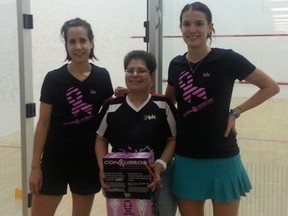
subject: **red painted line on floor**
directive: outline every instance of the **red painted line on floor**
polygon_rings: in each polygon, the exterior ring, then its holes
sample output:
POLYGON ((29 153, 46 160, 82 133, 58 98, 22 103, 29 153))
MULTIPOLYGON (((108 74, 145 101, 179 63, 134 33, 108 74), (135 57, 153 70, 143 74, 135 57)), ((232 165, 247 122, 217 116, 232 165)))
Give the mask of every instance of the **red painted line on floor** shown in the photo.
MULTIPOLYGON (((288 85, 288 82, 277 82, 278 85, 288 85)), ((245 81, 240 81, 236 83, 243 84, 251 84, 245 81)))

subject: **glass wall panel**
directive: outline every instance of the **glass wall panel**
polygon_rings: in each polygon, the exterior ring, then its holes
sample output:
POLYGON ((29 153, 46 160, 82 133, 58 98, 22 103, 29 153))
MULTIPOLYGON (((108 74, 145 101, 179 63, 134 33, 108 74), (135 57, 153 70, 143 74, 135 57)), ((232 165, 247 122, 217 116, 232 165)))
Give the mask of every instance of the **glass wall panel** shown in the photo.
POLYGON ((0 201, 1 205, 0 210, 0 215, 16 215, 17 211, 21 211, 21 207, 22 203, 21 198, 21 157, 20 134, 20 114, 19 81, 18 58, 17 15, 16 0, 2 0, 0 3, 0 17, 1 29, 0 40, 1 42, 0 57, 0 133, 0 201))
MULTIPOLYGON (((146 45, 143 41, 143 38, 135 40, 134 36, 144 35, 145 31, 143 24, 146 19, 147 13, 147 0, 123 0, 119 1, 115 0, 52 0, 48 1, 30 0, 31 4, 31 12, 34 17, 34 28, 32 31, 33 72, 34 91, 33 89, 34 100, 37 105, 37 115, 35 119, 35 123, 37 122, 40 90, 44 77, 48 71, 59 67, 64 64, 66 54, 64 44, 60 36, 60 30, 64 22, 73 18, 79 17, 88 21, 91 25, 94 32, 95 54, 99 61, 92 61, 96 65, 107 68, 111 76, 113 87, 120 86, 125 86, 123 60, 125 55, 130 51, 136 49, 146 50, 146 45)), ((96 196, 91 215, 106 216, 106 206, 105 199, 101 192, 96 196)), ((68 195, 64 197, 56 213, 56 216, 71 215, 71 197, 68 191, 68 195)))
POLYGON ((48 71, 57 67, 63 64, 66 56, 64 44, 60 37, 60 29, 65 21, 72 18, 79 17, 88 21, 91 25, 94 32, 95 40, 95 54, 99 61, 93 61, 97 65, 107 68, 111 75, 113 86, 125 86, 124 77, 123 59, 126 54, 133 49, 139 49, 146 50, 146 45, 143 41, 143 38, 134 40, 133 36, 144 35, 145 31, 142 23, 146 20, 147 12, 146 0, 123 0, 119 1, 111 0, 86 0, 85 4, 80 0, 55 0, 47 1, 31 0, 31 10, 34 16, 34 28, 32 32, 33 56, 33 72, 34 90, 35 102, 39 101, 40 88, 44 77, 48 71))

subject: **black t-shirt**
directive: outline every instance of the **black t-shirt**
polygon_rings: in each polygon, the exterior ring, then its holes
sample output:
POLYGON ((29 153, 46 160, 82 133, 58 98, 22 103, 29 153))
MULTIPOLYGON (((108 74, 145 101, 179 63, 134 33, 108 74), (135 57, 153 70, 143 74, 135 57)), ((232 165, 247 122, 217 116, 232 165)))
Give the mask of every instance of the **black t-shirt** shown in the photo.
POLYGON ((105 100, 113 95, 113 90, 109 74, 105 68, 101 68, 91 63, 92 71, 85 81, 79 81, 67 71, 67 64, 60 68, 47 73, 42 86, 40 101, 44 103, 50 104, 53 106, 52 110, 50 127, 45 145, 44 153, 50 152, 57 155, 58 153, 63 156, 63 153, 69 149, 70 152, 75 151, 81 153, 82 149, 84 153, 89 147, 94 153, 94 146, 96 134, 96 118, 101 107, 105 100))
POLYGON ((156 159, 160 157, 167 143, 167 138, 176 136, 176 122, 175 118, 176 110, 172 103, 165 98, 160 96, 151 96, 143 105, 138 108, 136 108, 124 97, 113 99, 104 105, 99 115, 99 128, 97 132, 100 135, 107 138, 112 147, 112 152, 155 152, 154 158, 156 159))
MULTIPOLYGON (((177 124, 177 136, 176 153, 183 156, 198 158, 217 158, 233 156, 239 153, 236 137, 232 132, 225 139, 224 135, 227 125, 228 115, 235 79, 242 80, 254 71, 256 67, 241 55, 231 50, 212 48, 211 52, 199 64, 195 74, 192 73, 185 55, 176 57, 170 62, 169 69, 168 83, 175 87, 175 94, 177 103, 179 118, 177 124)), ((193 68, 196 68, 197 62, 193 68)))

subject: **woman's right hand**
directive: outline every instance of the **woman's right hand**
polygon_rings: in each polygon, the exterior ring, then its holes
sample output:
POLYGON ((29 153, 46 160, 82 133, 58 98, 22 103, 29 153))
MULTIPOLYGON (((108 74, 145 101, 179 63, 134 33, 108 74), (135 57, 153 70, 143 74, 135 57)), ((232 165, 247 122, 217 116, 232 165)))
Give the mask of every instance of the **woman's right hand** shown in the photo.
POLYGON ((32 193, 36 195, 37 195, 41 194, 39 193, 41 189, 43 180, 43 177, 41 168, 40 166, 36 168, 32 168, 29 179, 29 188, 32 193))
POLYGON ((228 118, 227 127, 225 132, 224 137, 228 137, 231 132, 232 131, 235 135, 236 136, 237 136, 236 125, 236 119, 233 115, 229 114, 228 118))
POLYGON ((104 171, 100 171, 99 175, 101 184, 102 190, 103 195, 106 196, 105 191, 111 187, 105 183, 105 175, 104 171))

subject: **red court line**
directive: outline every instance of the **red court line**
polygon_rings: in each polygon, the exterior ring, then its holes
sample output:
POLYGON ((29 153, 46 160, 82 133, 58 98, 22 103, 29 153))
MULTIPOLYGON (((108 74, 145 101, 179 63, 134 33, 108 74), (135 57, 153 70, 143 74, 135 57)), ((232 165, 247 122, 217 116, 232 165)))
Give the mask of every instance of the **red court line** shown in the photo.
MULTIPOLYGON (((228 35, 213 35, 212 37, 230 38, 233 37, 233 38, 238 37, 238 38, 241 37, 288 37, 288 34, 242 34, 230 35, 226 34, 228 35)), ((182 38, 182 36, 163 36, 163 38, 182 38)))
MULTIPOLYGON (((288 82, 277 82, 278 85, 288 85, 288 82)), ((245 81, 240 81, 236 83, 243 84, 251 84, 245 81)))
MULTIPOLYGON (((234 38, 249 37, 288 37, 288 34, 238 34, 232 35, 226 34, 228 35, 213 35, 212 37, 230 38, 234 38)), ((163 38, 182 38, 182 36, 180 35, 176 35, 172 36, 166 35, 168 36, 163 36, 163 38)), ((142 39, 145 37, 143 36, 131 36, 132 39, 142 39)))

